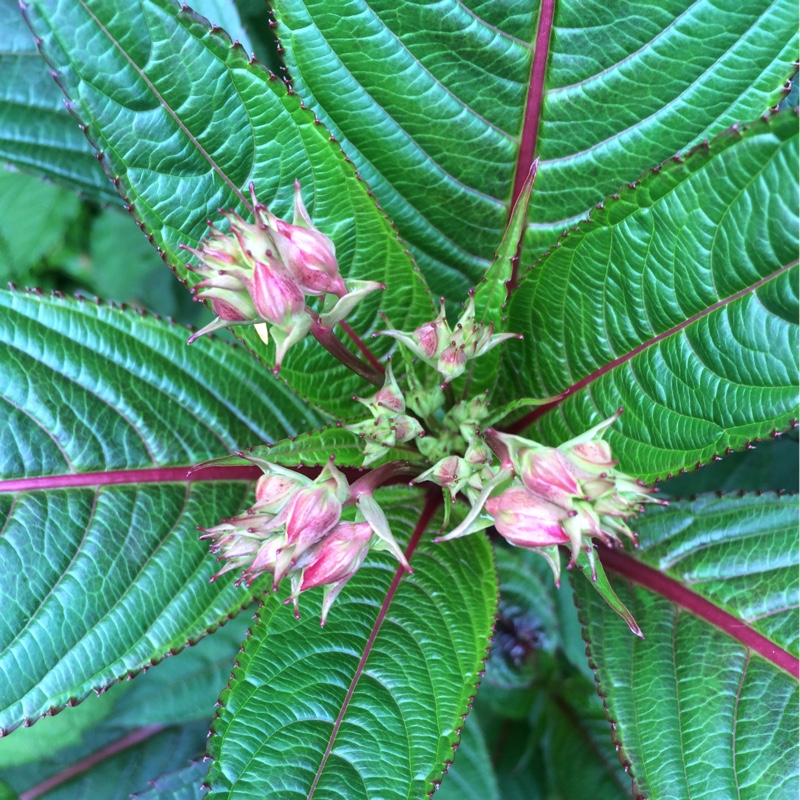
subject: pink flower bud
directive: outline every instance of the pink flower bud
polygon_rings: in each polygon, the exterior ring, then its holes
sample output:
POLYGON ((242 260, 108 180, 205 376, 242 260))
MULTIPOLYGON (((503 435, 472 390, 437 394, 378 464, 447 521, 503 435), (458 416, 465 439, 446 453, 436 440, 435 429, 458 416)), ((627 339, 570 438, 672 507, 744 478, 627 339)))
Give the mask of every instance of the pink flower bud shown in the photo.
POLYGON ((261 318, 280 327, 288 324, 303 313, 305 302, 304 294, 293 280, 277 261, 268 257, 265 261, 260 261, 256 263, 251 294, 256 311, 261 318))
POLYGON ((365 522, 357 523, 341 522, 315 547, 311 557, 311 564, 304 569, 300 591, 326 584, 330 584, 349 579, 361 565, 367 554, 373 534, 372 528, 365 522))
POLYGON ((390 411, 401 413, 405 412, 405 399, 393 374, 391 360, 387 362, 384 384, 382 388, 372 397, 372 402, 390 411))
POLYGON ((339 521, 342 507, 334 488, 326 484, 314 484, 297 490, 287 507, 286 537, 287 543, 294 546, 293 555, 295 559, 306 549, 317 542, 331 530, 339 521))
POLYGON ((330 239, 315 228, 302 200, 300 183, 295 181, 295 193, 294 224, 278 219, 263 206, 257 206, 257 214, 269 230, 277 256, 306 295, 318 295, 327 293, 342 296, 347 290, 340 274, 333 243, 330 239))
POLYGON ((256 503, 251 510, 263 513, 274 514, 280 511, 295 491, 302 485, 301 481, 293 479, 281 474, 263 474, 256 484, 256 503))
POLYGON ((566 509, 571 508, 572 498, 581 494, 578 484, 570 471, 566 457, 555 448, 537 447, 535 448, 522 448, 518 451, 515 465, 518 469, 518 475, 528 490, 566 509))
POLYGON ((486 503, 485 509, 494 519, 495 526, 500 534, 513 545, 527 548, 542 547, 565 543, 570 540, 561 524, 569 516, 565 510, 533 494, 521 486, 512 486, 500 495, 489 499, 486 503))
POLYGON ((455 343, 449 345, 442 351, 437 363, 437 370, 445 379, 446 384, 463 374, 467 361, 467 353, 463 344, 461 345, 455 343))
POLYGON ((413 417, 403 414, 398 414, 391 418, 392 429, 394 432, 396 441, 402 442, 406 442, 424 435, 424 430, 419 422, 413 417))
POLYGON ((588 478, 605 473, 614 468, 617 462, 612 456, 610 445, 604 440, 597 439, 576 444, 570 447, 561 446, 571 464, 572 470, 580 478, 588 478))
POLYGON ((339 271, 333 244, 329 238, 316 230, 309 230, 275 219, 276 228, 273 237, 278 256, 307 295, 318 295, 328 293, 340 296, 346 293, 346 288, 339 271))

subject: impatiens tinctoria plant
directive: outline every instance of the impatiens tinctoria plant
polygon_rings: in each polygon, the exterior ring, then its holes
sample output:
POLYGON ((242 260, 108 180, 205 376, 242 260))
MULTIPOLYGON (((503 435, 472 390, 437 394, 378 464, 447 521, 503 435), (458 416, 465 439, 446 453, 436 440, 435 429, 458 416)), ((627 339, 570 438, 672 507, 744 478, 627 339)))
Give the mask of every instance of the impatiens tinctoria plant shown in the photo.
POLYGON ((0 798, 293 800, 510 799, 794 798, 798 792, 797 304, 798 220, 797 7, 782 0, 695 2, 300 0, 182 4, 169 0, 1 0, 0 153, 9 170, 0 179, 0 252, 9 288, 0 292, 0 505, 0 798))

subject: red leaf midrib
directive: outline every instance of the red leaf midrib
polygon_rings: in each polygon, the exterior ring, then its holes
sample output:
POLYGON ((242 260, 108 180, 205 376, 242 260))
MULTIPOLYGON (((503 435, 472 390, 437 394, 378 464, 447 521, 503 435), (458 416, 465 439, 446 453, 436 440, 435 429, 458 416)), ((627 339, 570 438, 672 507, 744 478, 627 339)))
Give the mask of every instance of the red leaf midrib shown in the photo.
POLYGON ((714 626, 767 660, 796 677, 800 674, 800 660, 741 620, 662 572, 651 567, 617 549, 599 548, 598 552, 604 566, 631 581, 660 595, 714 626))
POLYGON ((541 416, 560 405, 564 401, 614 369, 631 360, 645 350, 680 332, 689 326, 735 301, 756 291, 761 287, 800 263, 796 260, 782 266, 773 272, 730 296, 720 300, 669 329, 658 334, 629 351, 607 363, 569 386, 552 402, 538 406, 526 415, 508 427, 507 432, 519 434, 541 416))

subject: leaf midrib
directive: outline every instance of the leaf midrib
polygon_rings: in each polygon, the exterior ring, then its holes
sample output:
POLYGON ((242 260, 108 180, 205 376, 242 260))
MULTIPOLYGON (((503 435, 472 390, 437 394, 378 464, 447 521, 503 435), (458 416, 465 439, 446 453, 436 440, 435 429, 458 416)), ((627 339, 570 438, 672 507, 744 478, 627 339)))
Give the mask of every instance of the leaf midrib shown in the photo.
POLYGON ((800 673, 800 660, 742 620, 663 573, 618 550, 601 547, 598 552, 604 566, 625 578, 654 592, 718 629, 783 670, 795 677, 800 673))
MULTIPOLYGON (((327 745, 307 796, 307 800, 312 800, 314 793, 325 768, 328 759, 332 752, 336 737, 360 678, 364 670, 373 646, 401 580, 405 572, 402 566, 398 566, 392 582, 382 603, 375 621, 336 719, 327 745)), ((410 562, 414 552, 429 522, 437 510, 442 500, 440 493, 430 493, 424 506, 405 552, 406 559, 410 562)))
POLYGON ((628 362, 641 353, 664 340, 679 333, 691 325, 734 302, 756 291, 760 288, 796 266, 800 263, 799 259, 784 265, 765 277, 737 292, 712 304, 685 320, 642 343, 626 353, 608 362, 583 378, 573 383, 561 393, 557 400, 535 408, 525 416, 508 427, 507 432, 517 434, 522 432, 531 424, 546 413, 559 406, 562 402, 618 367, 628 362))

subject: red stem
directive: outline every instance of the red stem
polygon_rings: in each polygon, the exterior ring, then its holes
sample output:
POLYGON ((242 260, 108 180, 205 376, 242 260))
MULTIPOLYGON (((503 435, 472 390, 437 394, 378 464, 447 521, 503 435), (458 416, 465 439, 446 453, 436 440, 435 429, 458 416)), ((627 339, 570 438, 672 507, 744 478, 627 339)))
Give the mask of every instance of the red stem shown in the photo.
POLYGON ((379 361, 366 344, 351 327, 348 323, 342 321, 338 323, 355 344, 370 364, 382 374, 385 374, 385 370, 379 361))
POLYGON ((384 381, 382 371, 377 369, 371 364, 364 362, 344 346, 342 342, 334 334, 332 329, 322 324, 317 315, 312 315, 312 326, 310 330, 312 336, 339 361, 352 371, 367 381, 379 387, 383 386, 384 381))
MULTIPOLYGON (((509 219, 531 170, 536 150, 544 91, 544 86, 554 14, 555 0, 542 0, 535 43, 535 47, 517 162, 511 201, 509 205, 509 219)), ((512 260, 512 273, 509 283, 509 293, 517 285, 518 269, 523 240, 521 236, 516 255, 512 260)))
POLYGON ((0 480, 0 494, 36 490, 110 485, 170 482, 196 482, 224 480, 229 481, 256 481, 263 472, 256 466, 221 466, 195 470, 194 467, 181 466, 179 467, 163 467, 56 475, 0 480))
MULTIPOLYGON (((379 631, 401 580, 406 573, 402 566, 398 566, 391 585, 382 604, 343 702, 334 724, 327 746, 306 799, 310 800, 313 796, 333 747, 337 735, 355 690, 357 684, 363 672, 379 631)), ((406 559, 410 562, 414 552, 433 515, 442 501, 441 493, 437 492, 429 494, 425 505, 405 552, 406 559)))
POLYGON ((601 547, 597 549, 601 561, 605 567, 685 608, 694 615, 705 620, 782 669, 795 676, 800 675, 800 661, 785 650, 735 617, 661 572, 646 565, 617 549, 601 547))
MULTIPOLYGON (((28 491, 127 484, 210 482, 217 481, 238 481, 255 482, 263 473, 259 467, 254 466, 216 466, 199 469, 195 466, 163 467, 96 472, 76 473, 0 480, 0 494, 28 491)), ((342 470, 350 483, 354 485, 375 487, 405 482, 406 476, 419 474, 423 467, 407 461, 395 461, 365 473, 363 469, 350 467, 342 470)), ((291 468, 296 472, 314 478, 319 474, 320 467, 299 466, 291 468)))
POLYGON ((382 485, 398 483, 403 479, 409 477, 414 477, 422 473, 425 469, 422 465, 403 460, 398 460, 387 463, 371 470, 351 484, 351 490, 352 502, 355 502, 360 494, 371 494, 382 485))
POLYGON ((762 286, 798 264, 797 260, 783 266, 769 275, 729 297, 718 301, 707 308, 668 330, 643 343, 627 353, 609 362, 572 385, 560 394, 557 399, 552 402, 537 407, 507 428, 507 432, 515 434, 523 431, 534 421, 558 405, 564 400, 576 393, 615 368, 627 362, 646 349, 675 334, 715 311, 746 295, 755 291, 762 286))
POLYGON ((134 731, 80 761, 76 762, 60 772, 19 795, 19 800, 34 800, 60 785, 87 771, 99 763, 161 732, 166 726, 162 724, 154 724, 134 731))

